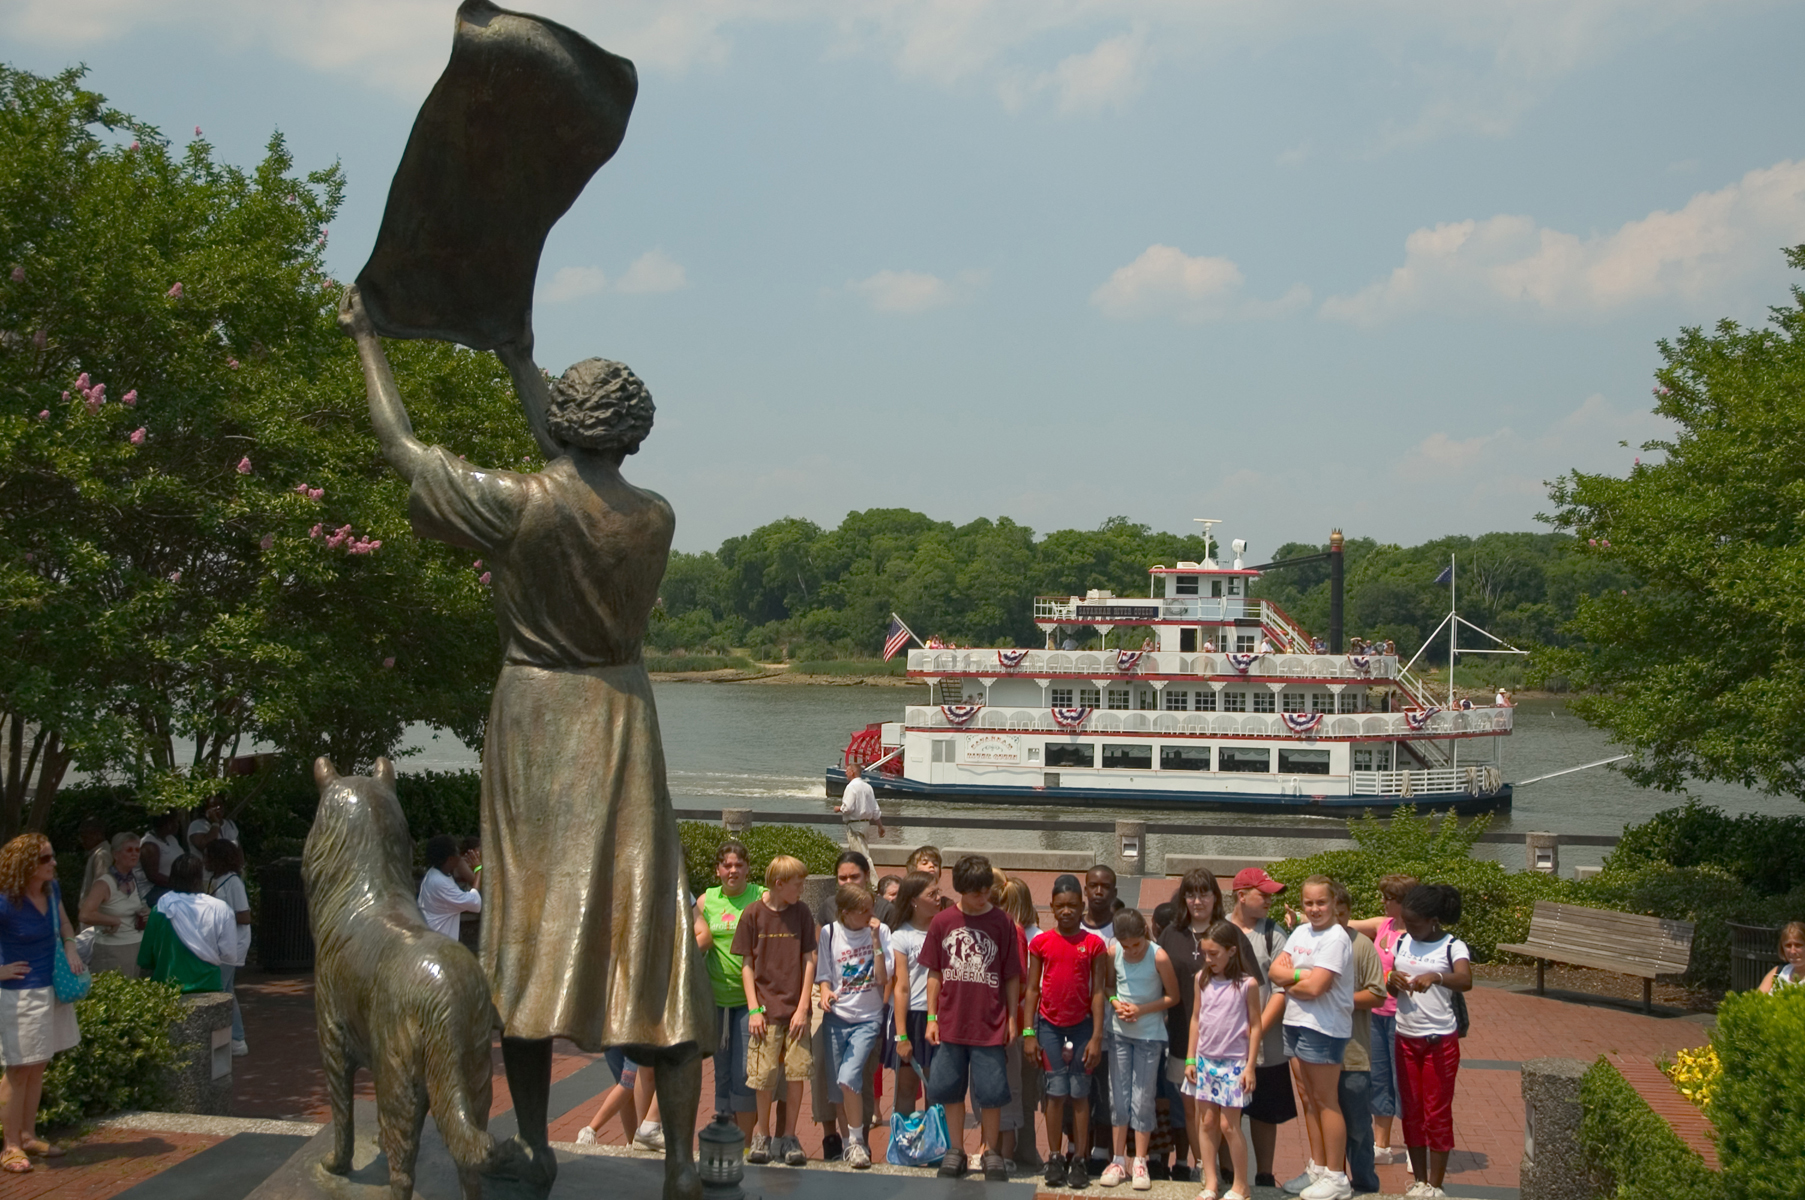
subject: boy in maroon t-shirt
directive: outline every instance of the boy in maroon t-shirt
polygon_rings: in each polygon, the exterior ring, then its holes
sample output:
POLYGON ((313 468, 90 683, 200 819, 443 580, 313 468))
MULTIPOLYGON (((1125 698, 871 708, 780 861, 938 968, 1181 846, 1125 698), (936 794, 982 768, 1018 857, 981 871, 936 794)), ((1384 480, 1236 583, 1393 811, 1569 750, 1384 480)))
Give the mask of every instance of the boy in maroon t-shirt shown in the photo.
MULTIPOLYGON (((1006 1168, 998 1147, 1001 1108, 1010 1098, 1006 1048, 1016 1037, 1022 975, 1017 929, 1013 920, 990 902, 993 871, 985 856, 964 856, 953 867, 952 880, 961 902, 937 915, 930 925, 918 961, 927 972, 927 1038, 936 1048, 929 1073, 928 1100, 944 1105, 947 1127, 956 1139, 964 1127, 964 1101, 968 1087, 979 1108, 985 1180, 1007 1182, 1006 1168)), ((956 1140, 939 1168, 940 1177, 959 1178, 967 1170, 963 1146, 956 1140)))
POLYGON ((1067 874, 1056 879, 1051 906, 1057 929, 1041 932, 1029 946, 1028 1004, 1035 1027, 1023 1032, 1029 1047, 1038 1046, 1045 1073, 1042 1078, 1049 1151, 1045 1176, 1047 1187, 1081 1189, 1088 1185, 1086 1162, 1090 1140, 1090 1074, 1103 1059, 1104 1001, 1107 990, 1106 946, 1101 938, 1081 926, 1085 897, 1077 877, 1067 874), (1073 1106, 1073 1143, 1078 1149, 1068 1166, 1062 1154, 1065 1102, 1069 1097, 1073 1106))

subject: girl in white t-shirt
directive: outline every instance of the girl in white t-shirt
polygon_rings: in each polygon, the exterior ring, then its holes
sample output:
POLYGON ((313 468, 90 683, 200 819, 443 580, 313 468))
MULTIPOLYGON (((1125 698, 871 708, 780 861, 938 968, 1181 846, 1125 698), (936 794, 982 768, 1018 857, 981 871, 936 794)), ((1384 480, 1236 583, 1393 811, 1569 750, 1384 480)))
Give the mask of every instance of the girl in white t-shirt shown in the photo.
POLYGON ((1296 928, 1270 966, 1271 982, 1287 990, 1283 1026, 1285 1045, 1303 1093, 1305 1123, 1311 1149, 1310 1182, 1301 1192, 1302 1200, 1344 1200, 1354 1193, 1346 1172, 1346 1129, 1339 1103, 1340 1064, 1353 1030, 1354 995, 1353 950, 1350 934, 1336 922, 1331 879, 1312 875, 1301 887, 1306 924, 1296 928))
POLYGON ((896 896, 891 917, 894 991, 893 1028, 885 1063, 896 1071, 894 1110, 913 1114, 927 1075, 934 1047, 926 1040, 928 972, 920 968, 919 959, 930 923, 940 910, 940 889, 937 875, 917 870, 905 878, 896 896))
POLYGON ((1780 932, 1778 947, 1784 963, 1770 971, 1760 984, 1759 991, 1770 994, 1787 987, 1805 986, 1805 921, 1795 921, 1786 925, 1780 932))
POLYGON ((1387 978, 1387 991, 1397 998, 1396 1033, 1396 1070, 1404 1139, 1420 1196, 1439 1196, 1453 1142, 1452 1103, 1460 1058, 1458 1028, 1452 993, 1471 989, 1470 952, 1464 943, 1441 927, 1458 921, 1461 910, 1460 891, 1448 885, 1419 885, 1404 897, 1402 919, 1407 933, 1395 944, 1392 970, 1387 978))

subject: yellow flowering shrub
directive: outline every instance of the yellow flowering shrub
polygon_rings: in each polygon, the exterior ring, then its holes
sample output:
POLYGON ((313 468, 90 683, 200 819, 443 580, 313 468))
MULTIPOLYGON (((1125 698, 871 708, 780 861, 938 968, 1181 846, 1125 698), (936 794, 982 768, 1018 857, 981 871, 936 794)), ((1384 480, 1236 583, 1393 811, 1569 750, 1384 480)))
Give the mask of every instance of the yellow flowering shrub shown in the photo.
POLYGON ((1713 1091, 1721 1075, 1722 1067, 1715 1047, 1708 1045, 1703 1047, 1679 1051, 1672 1062, 1664 1066, 1665 1072, 1678 1090, 1702 1110, 1709 1108, 1713 1091))

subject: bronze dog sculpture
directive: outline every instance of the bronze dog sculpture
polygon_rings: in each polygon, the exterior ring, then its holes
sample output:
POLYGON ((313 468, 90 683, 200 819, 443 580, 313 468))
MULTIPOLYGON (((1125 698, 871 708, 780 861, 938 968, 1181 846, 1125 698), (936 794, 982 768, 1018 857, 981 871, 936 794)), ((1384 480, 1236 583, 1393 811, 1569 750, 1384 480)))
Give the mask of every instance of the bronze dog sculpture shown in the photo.
POLYGON ((387 1157, 393 1200, 410 1200, 423 1121, 430 1110, 456 1165, 463 1200, 481 1200, 481 1170, 495 1158, 495 1141, 486 1128, 492 1098, 491 1035, 496 1022, 487 980, 469 949, 425 926, 411 875, 413 845, 396 795, 394 769, 387 758, 377 758, 373 776, 342 777, 324 756, 313 765, 321 801, 305 844, 302 870, 316 950, 315 995, 318 1035, 334 1126, 333 1149, 320 1166, 341 1176, 351 1171, 354 1145, 353 1077, 360 1065, 374 1075, 379 1145, 387 1157))

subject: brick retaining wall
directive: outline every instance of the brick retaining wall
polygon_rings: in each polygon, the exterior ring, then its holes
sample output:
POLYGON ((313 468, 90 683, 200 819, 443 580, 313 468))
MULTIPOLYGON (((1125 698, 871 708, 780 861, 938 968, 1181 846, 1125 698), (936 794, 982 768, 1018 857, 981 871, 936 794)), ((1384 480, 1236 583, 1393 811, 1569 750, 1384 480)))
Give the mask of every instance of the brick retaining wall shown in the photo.
POLYGON ((1651 1058, 1607 1053, 1604 1057, 1638 1093, 1651 1109, 1665 1120, 1682 1142, 1699 1155, 1711 1170, 1721 1170, 1713 1137, 1713 1127, 1701 1110, 1675 1088, 1672 1082, 1651 1058))

